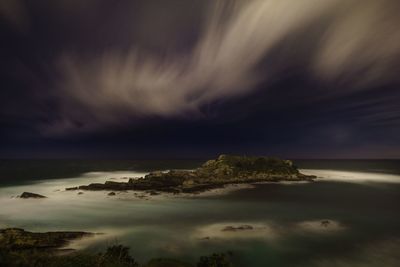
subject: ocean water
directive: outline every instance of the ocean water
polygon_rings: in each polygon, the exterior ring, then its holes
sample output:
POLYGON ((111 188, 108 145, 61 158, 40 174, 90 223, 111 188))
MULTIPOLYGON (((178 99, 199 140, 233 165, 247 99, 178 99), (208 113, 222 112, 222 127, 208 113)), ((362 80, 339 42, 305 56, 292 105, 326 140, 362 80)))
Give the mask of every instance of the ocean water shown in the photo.
POLYGON ((79 194, 75 191, 64 191, 67 187, 109 180, 124 181, 128 177, 141 177, 151 170, 164 170, 170 168, 195 168, 201 161, 25 161, 0 161, 0 227, 19 227, 32 231, 81 230, 99 233, 95 238, 90 238, 71 243, 70 247, 79 249, 100 250, 111 244, 120 243, 131 247, 131 254, 141 262, 156 257, 172 257, 194 262, 201 256, 216 252, 232 252, 236 267, 292 266, 400 266, 400 180, 399 161, 294 161, 304 173, 318 175, 317 181, 312 183, 270 183, 244 187, 235 187, 202 195, 140 197, 134 192, 122 192, 110 197, 106 192, 86 192, 79 194), (15 197, 25 191, 47 195, 47 199, 26 200, 15 197), (239 231, 222 231, 229 226, 237 227, 243 225, 251 225, 254 229, 239 231), (330 220, 327 227, 320 223, 325 220, 330 220))

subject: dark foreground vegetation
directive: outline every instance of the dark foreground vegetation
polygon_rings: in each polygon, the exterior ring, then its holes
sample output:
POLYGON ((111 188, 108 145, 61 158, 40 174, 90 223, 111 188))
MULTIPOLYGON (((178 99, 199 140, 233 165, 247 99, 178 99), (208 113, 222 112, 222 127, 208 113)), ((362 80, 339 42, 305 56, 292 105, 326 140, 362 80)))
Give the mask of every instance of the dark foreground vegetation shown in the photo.
POLYGON ((107 248, 105 252, 99 253, 95 253, 82 251, 69 253, 64 255, 44 250, 36 249, 0 249, 0 266, 9 267, 234 267, 230 260, 230 255, 223 253, 200 257, 198 263, 194 265, 174 259, 151 259, 148 263, 140 264, 130 255, 129 248, 121 245, 115 245, 107 248))
POLYGON ((148 263, 140 264, 130 255, 129 248, 121 245, 116 245, 108 247, 105 252, 99 253, 95 253, 87 251, 76 251, 64 248, 70 241, 83 238, 89 238, 96 234, 84 232, 55 232, 37 233, 31 232, 18 228, 8 228, 6 229, 0 229, 0 266, 3 267, 229 267, 234 266, 230 263, 229 254, 214 254, 210 256, 201 257, 197 265, 190 264, 174 259, 152 259, 148 263))

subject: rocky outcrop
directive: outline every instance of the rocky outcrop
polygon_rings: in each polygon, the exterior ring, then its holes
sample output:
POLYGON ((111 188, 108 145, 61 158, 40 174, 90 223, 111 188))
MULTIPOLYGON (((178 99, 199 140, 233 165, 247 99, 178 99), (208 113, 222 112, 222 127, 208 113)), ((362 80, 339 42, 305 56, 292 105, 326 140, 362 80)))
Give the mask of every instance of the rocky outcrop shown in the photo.
POLYGON ((142 178, 136 179, 131 179, 127 182, 122 182, 108 181, 103 184, 97 183, 66 189, 69 190, 77 189, 84 190, 102 190, 121 191, 130 190, 159 191, 175 193, 194 193, 204 191, 215 188, 221 187, 227 184, 253 183, 260 182, 299 181, 311 181, 316 177, 301 174, 291 161, 287 160, 281 160, 276 158, 221 155, 217 159, 207 161, 200 167, 192 171, 182 170, 173 170, 166 172, 157 171, 149 174, 142 178))
POLYGON ((5 229, 0 229, 0 249, 10 249, 14 250, 19 249, 55 249, 60 248, 68 244, 68 242, 85 237, 93 236, 95 234, 84 232, 53 232, 39 233, 29 232, 19 228, 9 228, 5 229))
POLYGON ((47 197, 39 194, 28 192, 23 192, 20 196, 20 198, 25 198, 23 199, 32 198, 45 198, 47 197))

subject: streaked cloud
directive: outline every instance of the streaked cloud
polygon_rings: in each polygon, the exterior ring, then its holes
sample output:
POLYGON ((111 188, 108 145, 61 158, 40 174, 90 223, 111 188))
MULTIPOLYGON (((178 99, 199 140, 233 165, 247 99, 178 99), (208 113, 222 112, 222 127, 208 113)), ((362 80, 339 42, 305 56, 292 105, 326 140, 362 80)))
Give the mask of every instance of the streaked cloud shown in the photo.
MULTIPOLYGON (((65 52, 61 55, 57 65, 61 75, 55 86, 61 103, 62 108, 59 120, 43 127, 45 134, 63 134, 71 132, 84 132, 113 125, 123 125, 147 116, 173 117, 202 116, 201 108, 211 103, 247 94, 256 89, 258 84, 280 74, 274 64, 270 64, 261 71, 258 65, 267 62, 276 47, 290 47, 284 51, 295 50, 278 55, 283 65, 291 66, 292 62, 291 56, 306 58, 308 63, 303 67, 320 80, 340 85, 335 92, 327 92, 326 97, 346 94, 354 90, 363 90, 366 85, 379 84, 398 79, 395 67, 399 65, 400 39, 398 24, 399 20, 395 10, 400 10, 397 2, 386 0, 381 1, 373 0, 360 1, 352 0, 303 0, 299 1, 283 0, 224 1, 220 0, 211 4, 204 20, 204 26, 197 41, 189 52, 183 54, 165 53, 161 56, 150 53, 133 44, 128 51, 111 48, 93 56, 65 52), (305 40, 299 32, 317 27, 323 28, 313 38, 312 42, 305 40), (299 46, 305 42, 309 43, 306 48, 299 46), (288 39, 292 35, 297 38, 288 39)), ((150 36, 158 32, 149 32, 150 36)))
POLYGON ((29 24, 29 19, 28 14, 26 8, 24 4, 21 0, 3 0, 1 1, 0 2, 0 19, 2 19, 13 27, 19 30, 20 31, 24 31, 28 28, 29 24))

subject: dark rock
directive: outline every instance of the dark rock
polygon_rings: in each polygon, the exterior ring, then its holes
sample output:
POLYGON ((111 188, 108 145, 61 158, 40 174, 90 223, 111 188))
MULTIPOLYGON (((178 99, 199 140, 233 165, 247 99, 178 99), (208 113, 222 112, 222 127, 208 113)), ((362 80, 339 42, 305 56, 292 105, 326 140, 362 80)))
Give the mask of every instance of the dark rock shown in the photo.
POLYGON ((23 192, 20 196, 20 198, 25 198, 23 199, 32 198, 45 198, 47 197, 42 195, 29 192, 23 192))
POLYGON ((148 192, 151 196, 160 195, 160 193, 156 191, 152 190, 148 191, 148 192))
POLYGON ((84 232, 55 232, 37 233, 29 232, 19 228, 9 228, 5 229, 0 229, 0 250, 3 249, 54 249, 62 247, 68 244, 68 242, 85 237, 93 236, 95 234, 84 232))
POLYGON ((228 226, 221 230, 224 231, 231 231, 235 232, 238 231, 253 230, 254 228, 253 226, 249 225, 244 225, 236 227, 230 226, 228 226))
POLYGON ((112 192, 108 193, 108 196, 115 196, 117 194, 115 192, 112 192))
POLYGON ((68 188, 65 188, 66 191, 69 191, 78 190, 78 187, 72 187, 68 188))
POLYGON ((328 220, 325 220, 321 221, 321 226, 326 227, 328 227, 330 225, 330 221, 328 220))

